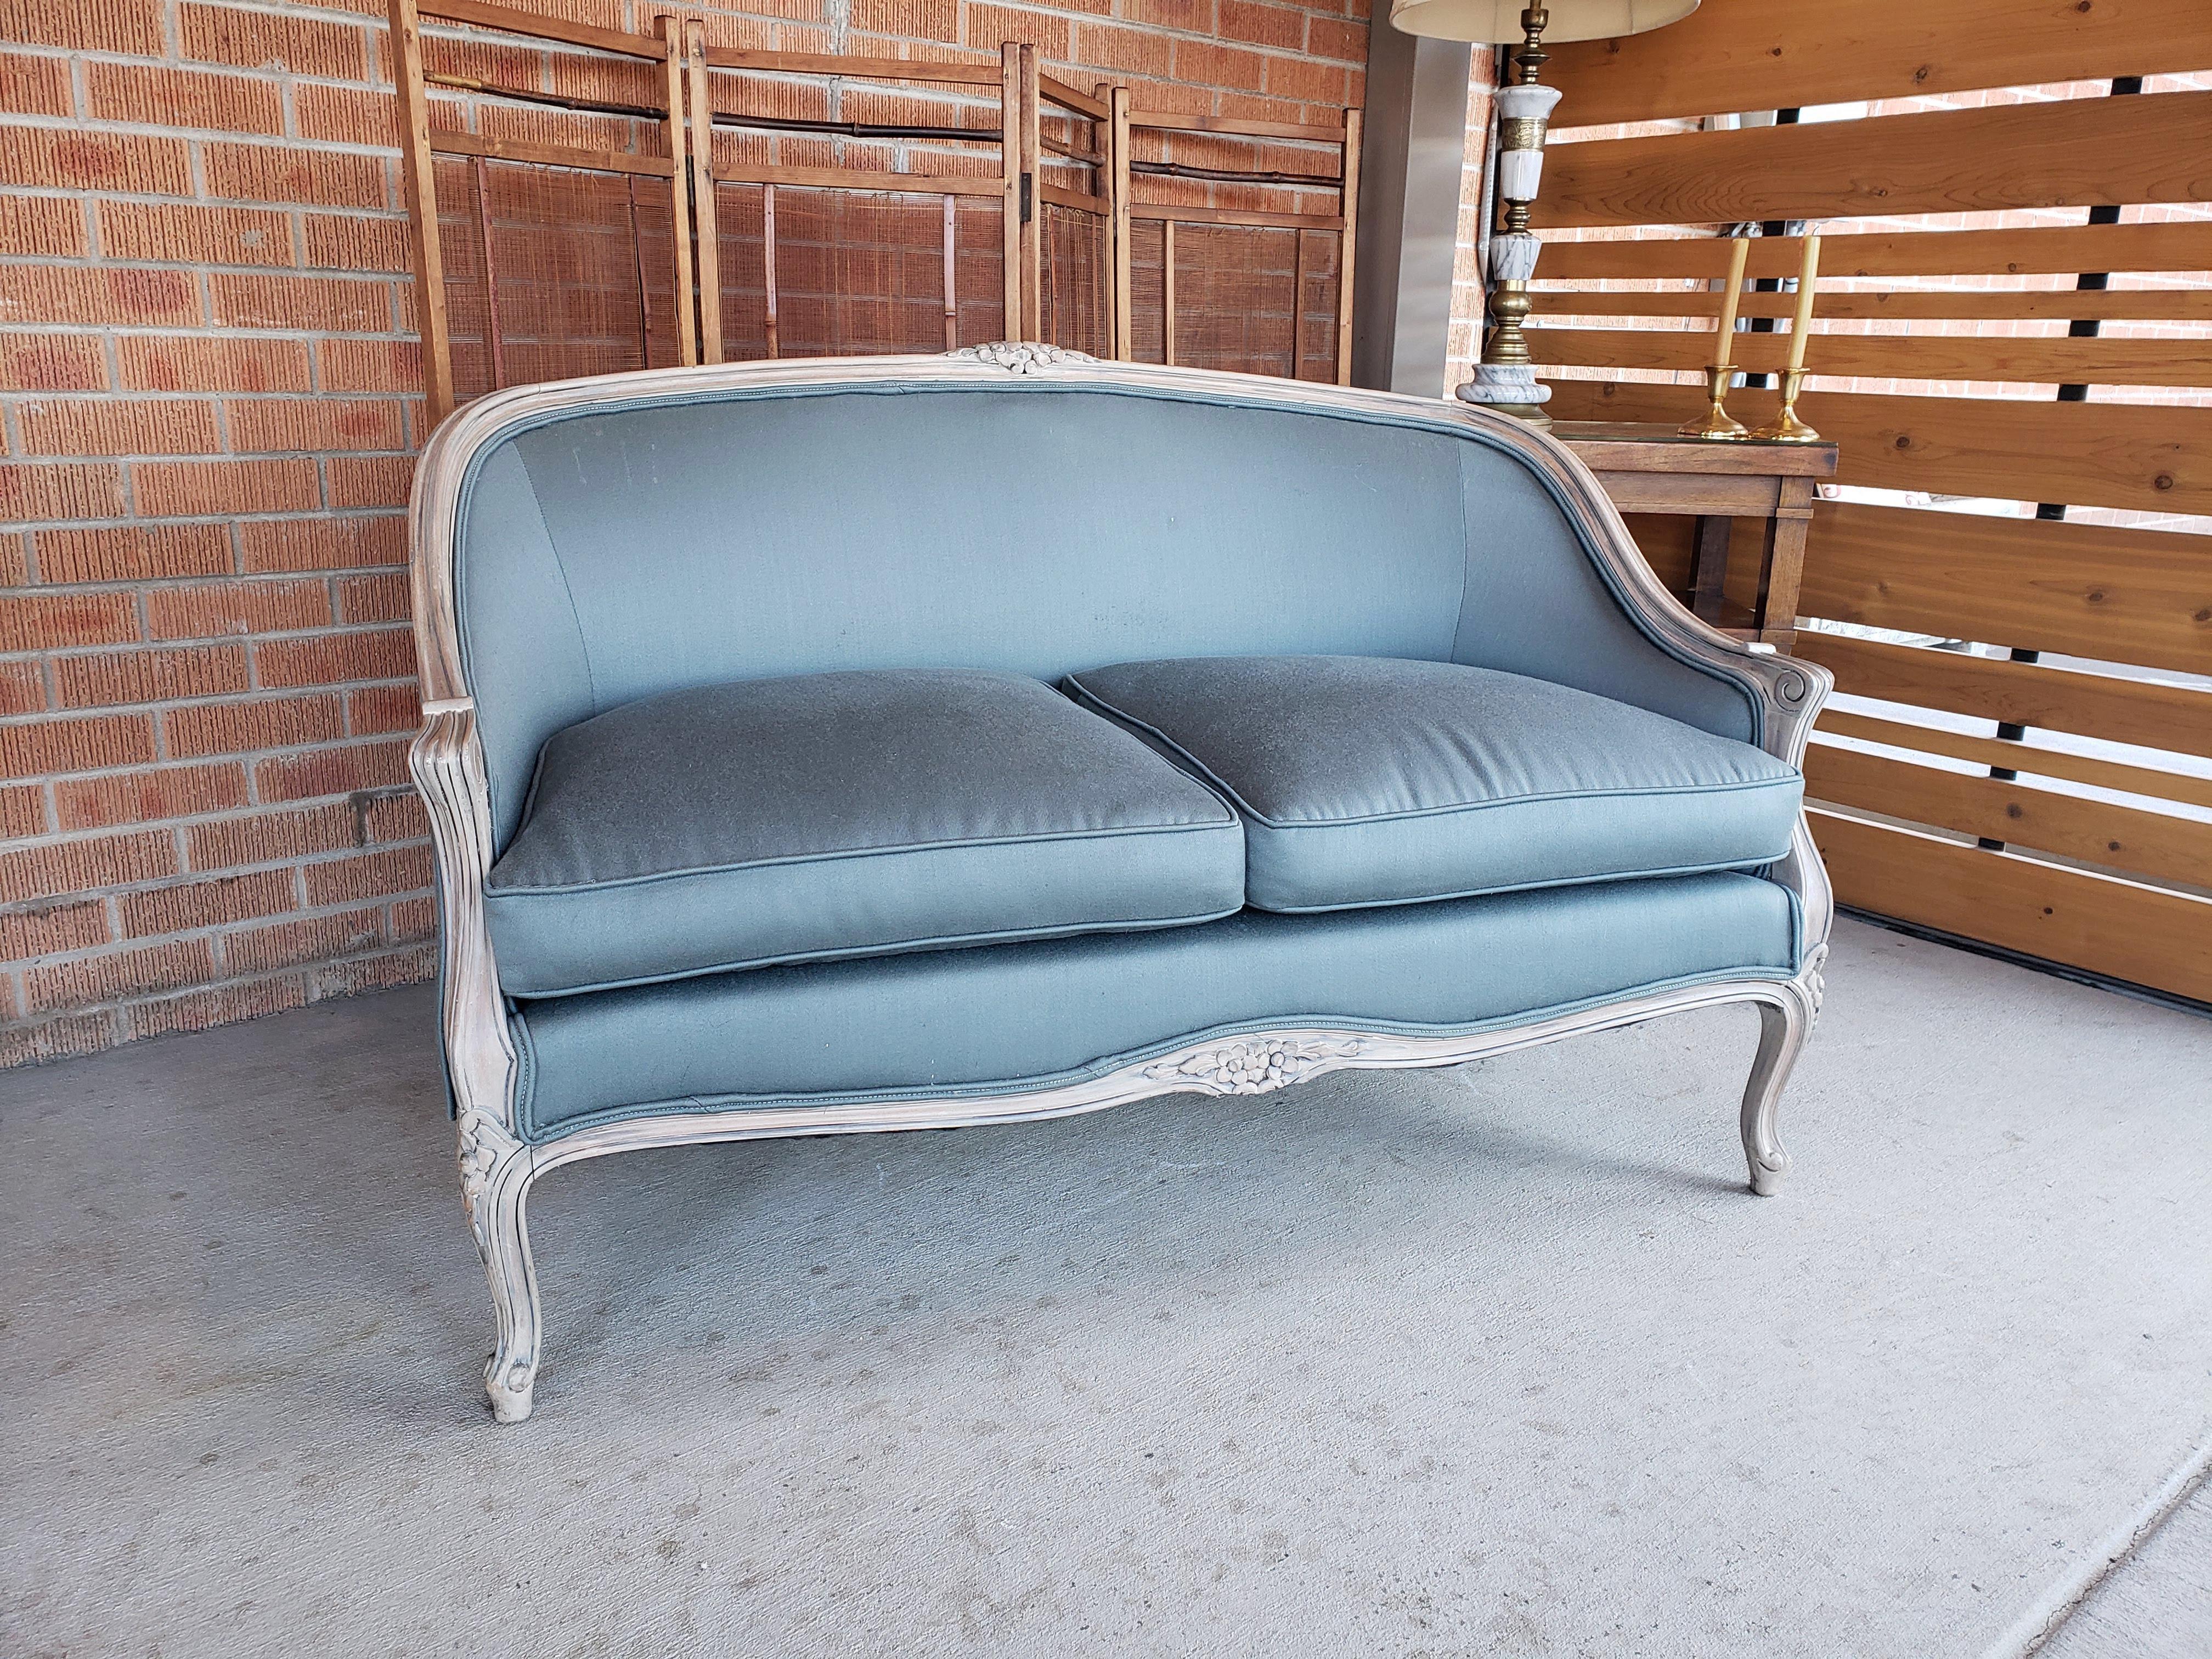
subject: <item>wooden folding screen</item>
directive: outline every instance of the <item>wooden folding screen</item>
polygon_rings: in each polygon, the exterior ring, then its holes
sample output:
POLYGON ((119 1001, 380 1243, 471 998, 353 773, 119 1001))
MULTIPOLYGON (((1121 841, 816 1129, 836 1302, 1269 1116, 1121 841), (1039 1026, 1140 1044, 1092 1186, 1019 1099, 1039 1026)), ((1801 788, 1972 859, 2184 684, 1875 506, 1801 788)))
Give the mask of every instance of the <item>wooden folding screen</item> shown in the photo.
POLYGON ((459 400, 504 385, 698 361, 691 296, 689 179, 682 120, 671 118, 682 70, 680 41, 593 27, 471 0, 391 0, 428 416, 434 425, 459 400), (483 32, 425 37, 424 18, 483 32))
MULTIPOLYGON (((1984 0, 1875 0, 1845 13, 1790 0, 1709 0, 1690 20, 1642 38, 1559 49, 1553 69, 1577 123, 1665 123, 1764 107, 1790 112, 1780 124, 1723 131, 1639 131, 1554 145, 1535 219, 1548 235, 1537 287, 1532 340, 1539 363, 1608 371, 1607 379, 1552 376, 1560 417, 1675 422, 1695 411, 1688 375, 1620 378, 1616 370, 1690 370, 1711 361, 1725 224, 1827 221, 1806 417, 1841 445, 1840 496, 1817 506, 1802 581, 1799 653, 1834 670, 1842 694, 1808 762, 1818 832, 1844 903, 2200 1000, 2212 1000, 2212 100, 2201 72, 2212 64, 2212 9, 2196 0, 2019 10, 1994 29, 1984 0), (1891 98, 1924 100, 1903 112, 1807 108, 1891 98)), ((1795 276, 1800 242, 1772 234, 1751 244, 1753 279, 1795 276)), ((1735 362, 1755 374, 1778 368, 1782 337, 1749 331, 1735 337, 1735 362)), ((1746 296, 1755 331, 1794 302, 1773 291, 1746 296)), ((1741 389, 1731 406, 1747 422, 1772 412, 1772 392, 1741 389)), ((1646 545, 1662 566, 1681 553, 1658 533, 1646 545)))
POLYGON ((1348 384, 1361 112, 1347 110, 1341 127, 1146 112, 1122 112, 1115 106, 1116 336, 1122 357, 1348 384), (1329 211, 1307 205, 1319 196, 1329 211))

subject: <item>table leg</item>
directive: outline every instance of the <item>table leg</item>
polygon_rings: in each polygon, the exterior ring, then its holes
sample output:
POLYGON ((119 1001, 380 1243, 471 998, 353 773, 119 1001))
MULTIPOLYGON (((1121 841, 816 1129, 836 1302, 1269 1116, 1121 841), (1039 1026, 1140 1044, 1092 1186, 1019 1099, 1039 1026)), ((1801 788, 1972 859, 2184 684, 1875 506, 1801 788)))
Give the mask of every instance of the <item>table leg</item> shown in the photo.
POLYGON ((1813 480, 1790 477, 1784 479, 1775 514, 1766 526, 1756 615, 1754 618, 1755 637, 1787 653, 1794 641, 1803 563, 1815 490, 1813 480))
POLYGON ((1729 516, 1700 514, 1695 519, 1692 610, 1702 619, 1718 625, 1723 613, 1732 524, 1729 516))

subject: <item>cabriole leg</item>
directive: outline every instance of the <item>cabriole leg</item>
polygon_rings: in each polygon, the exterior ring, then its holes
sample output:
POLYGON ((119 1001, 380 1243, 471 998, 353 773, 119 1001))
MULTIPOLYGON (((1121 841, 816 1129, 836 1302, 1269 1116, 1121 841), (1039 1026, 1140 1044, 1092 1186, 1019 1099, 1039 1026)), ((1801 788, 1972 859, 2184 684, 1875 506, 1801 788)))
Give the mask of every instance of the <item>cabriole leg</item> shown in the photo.
POLYGON ((1741 1109, 1741 1133, 1753 1192, 1763 1196, 1774 1195, 1791 1167, 1791 1158, 1780 1140, 1777 1127, 1780 1097, 1811 1029, 1817 1006, 1817 994, 1795 981, 1785 988, 1786 994, 1779 1003, 1759 1002, 1762 1033, 1741 1109))
POLYGON ((497 1342, 485 1370, 486 1389, 496 1419, 500 1423, 517 1423, 530 1417, 540 1349, 539 1308, 526 1215, 526 1196, 534 1172, 530 1151, 481 1114, 463 1114, 459 1134, 459 1158, 465 1204, 491 1291, 497 1323, 497 1342))

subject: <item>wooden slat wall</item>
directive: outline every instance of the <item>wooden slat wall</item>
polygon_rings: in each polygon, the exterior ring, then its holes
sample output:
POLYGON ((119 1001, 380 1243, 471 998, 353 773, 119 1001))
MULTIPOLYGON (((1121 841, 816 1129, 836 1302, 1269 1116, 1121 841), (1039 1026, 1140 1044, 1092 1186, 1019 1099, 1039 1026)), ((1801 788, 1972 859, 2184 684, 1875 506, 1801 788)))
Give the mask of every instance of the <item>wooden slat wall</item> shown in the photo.
MULTIPOLYGON (((1535 218, 1541 227, 1604 228, 1607 236, 1547 246, 1538 273, 1531 340, 1538 362, 1576 372, 1673 370, 1680 380, 1553 377, 1555 417, 1676 423, 1700 400, 1688 376, 1715 360, 1713 280, 1726 270, 1725 223, 1825 221, 1820 317, 1801 413, 1842 447, 1838 483, 1933 503, 1822 501, 1809 531, 1797 652, 1835 672, 1839 695, 1884 704, 1830 712, 1807 760, 1817 830, 1843 902, 2212 1002, 2212 781, 2201 758, 2212 757, 2212 539, 2190 523, 2212 514, 2212 91, 2186 88, 2110 95, 2096 81, 2212 68, 2212 6, 2203 0, 2119 0, 2023 8, 2013 0, 1867 0, 1842 10, 1788 0, 1707 0, 1688 21, 1635 39, 1559 48, 1562 128, 1893 99, 1914 103, 1851 118, 1584 140, 1553 149, 1535 218), (2025 86, 2047 90, 1928 109, 1928 96, 2025 86), (1970 228, 1895 225, 1896 216, 1971 215, 1970 228), (1559 283, 1652 283, 1644 291, 1565 292, 1559 283), (1937 510, 1950 497, 1989 499, 1984 511, 1937 510), (2089 222, 2120 216, 2141 204, 2158 222, 2089 222), (1874 640, 1823 628, 1821 620, 1889 634, 1874 640)), ((1688 550, 1679 523, 1636 520, 1656 569, 1680 580, 1688 550)), ((1781 368, 1786 334, 1744 331, 1729 342, 1739 368, 1766 375, 1781 368)), ((1751 242, 1753 278, 1795 276, 1802 242, 1779 235, 1751 242)), ((1730 408, 1748 422, 1774 412, 1773 392, 1740 389, 1730 408)), ((1794 295, 1747 295, 1745 317, 1787 317, 1794 295)))
POLYGON ((1680 24, 1632 38, 1559 46, 1549 73, 1573 94, 1560 112, 1566 125, 1584 126, 2143 74, 2186 60, 2197 68, 2212 64, 2212 9, 2198 0, 2047 0, 2025 5, 2019 0, 1854 0, 1848 5, 1808 3, 1808 0, 1710 0, 1680 24))

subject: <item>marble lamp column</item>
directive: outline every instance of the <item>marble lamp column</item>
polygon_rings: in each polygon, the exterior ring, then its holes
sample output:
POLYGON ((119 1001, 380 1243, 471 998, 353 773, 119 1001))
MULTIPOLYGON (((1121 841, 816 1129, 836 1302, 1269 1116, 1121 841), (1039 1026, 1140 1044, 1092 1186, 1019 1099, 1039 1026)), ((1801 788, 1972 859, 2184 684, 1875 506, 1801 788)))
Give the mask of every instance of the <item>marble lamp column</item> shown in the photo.
POLYGON ((1528 226, 1540 181, 1546 132, 1562 92, 1540 83, 1547 30, 1555 42, 1620 37, 1671 23, 1695 10, 1700 0, 1558 0, 1519 8, 1507 0, 1394 0, 1389 21, 1401 31, 1420 36, 1497 44, 1515 43, 1512 81, 1498 93, 1498 137, 1495 160, 1497 193, 1503 212, 1488 246, 1487 308, 1492 320, 1474 379, 1457 389, 1458 397, 1547 427, 1550 422, 1542 408, 1552 391, 1534 378, 1530 351, 1522 325, 1531 307, 1528 290, 1541 246, 1528 226))

